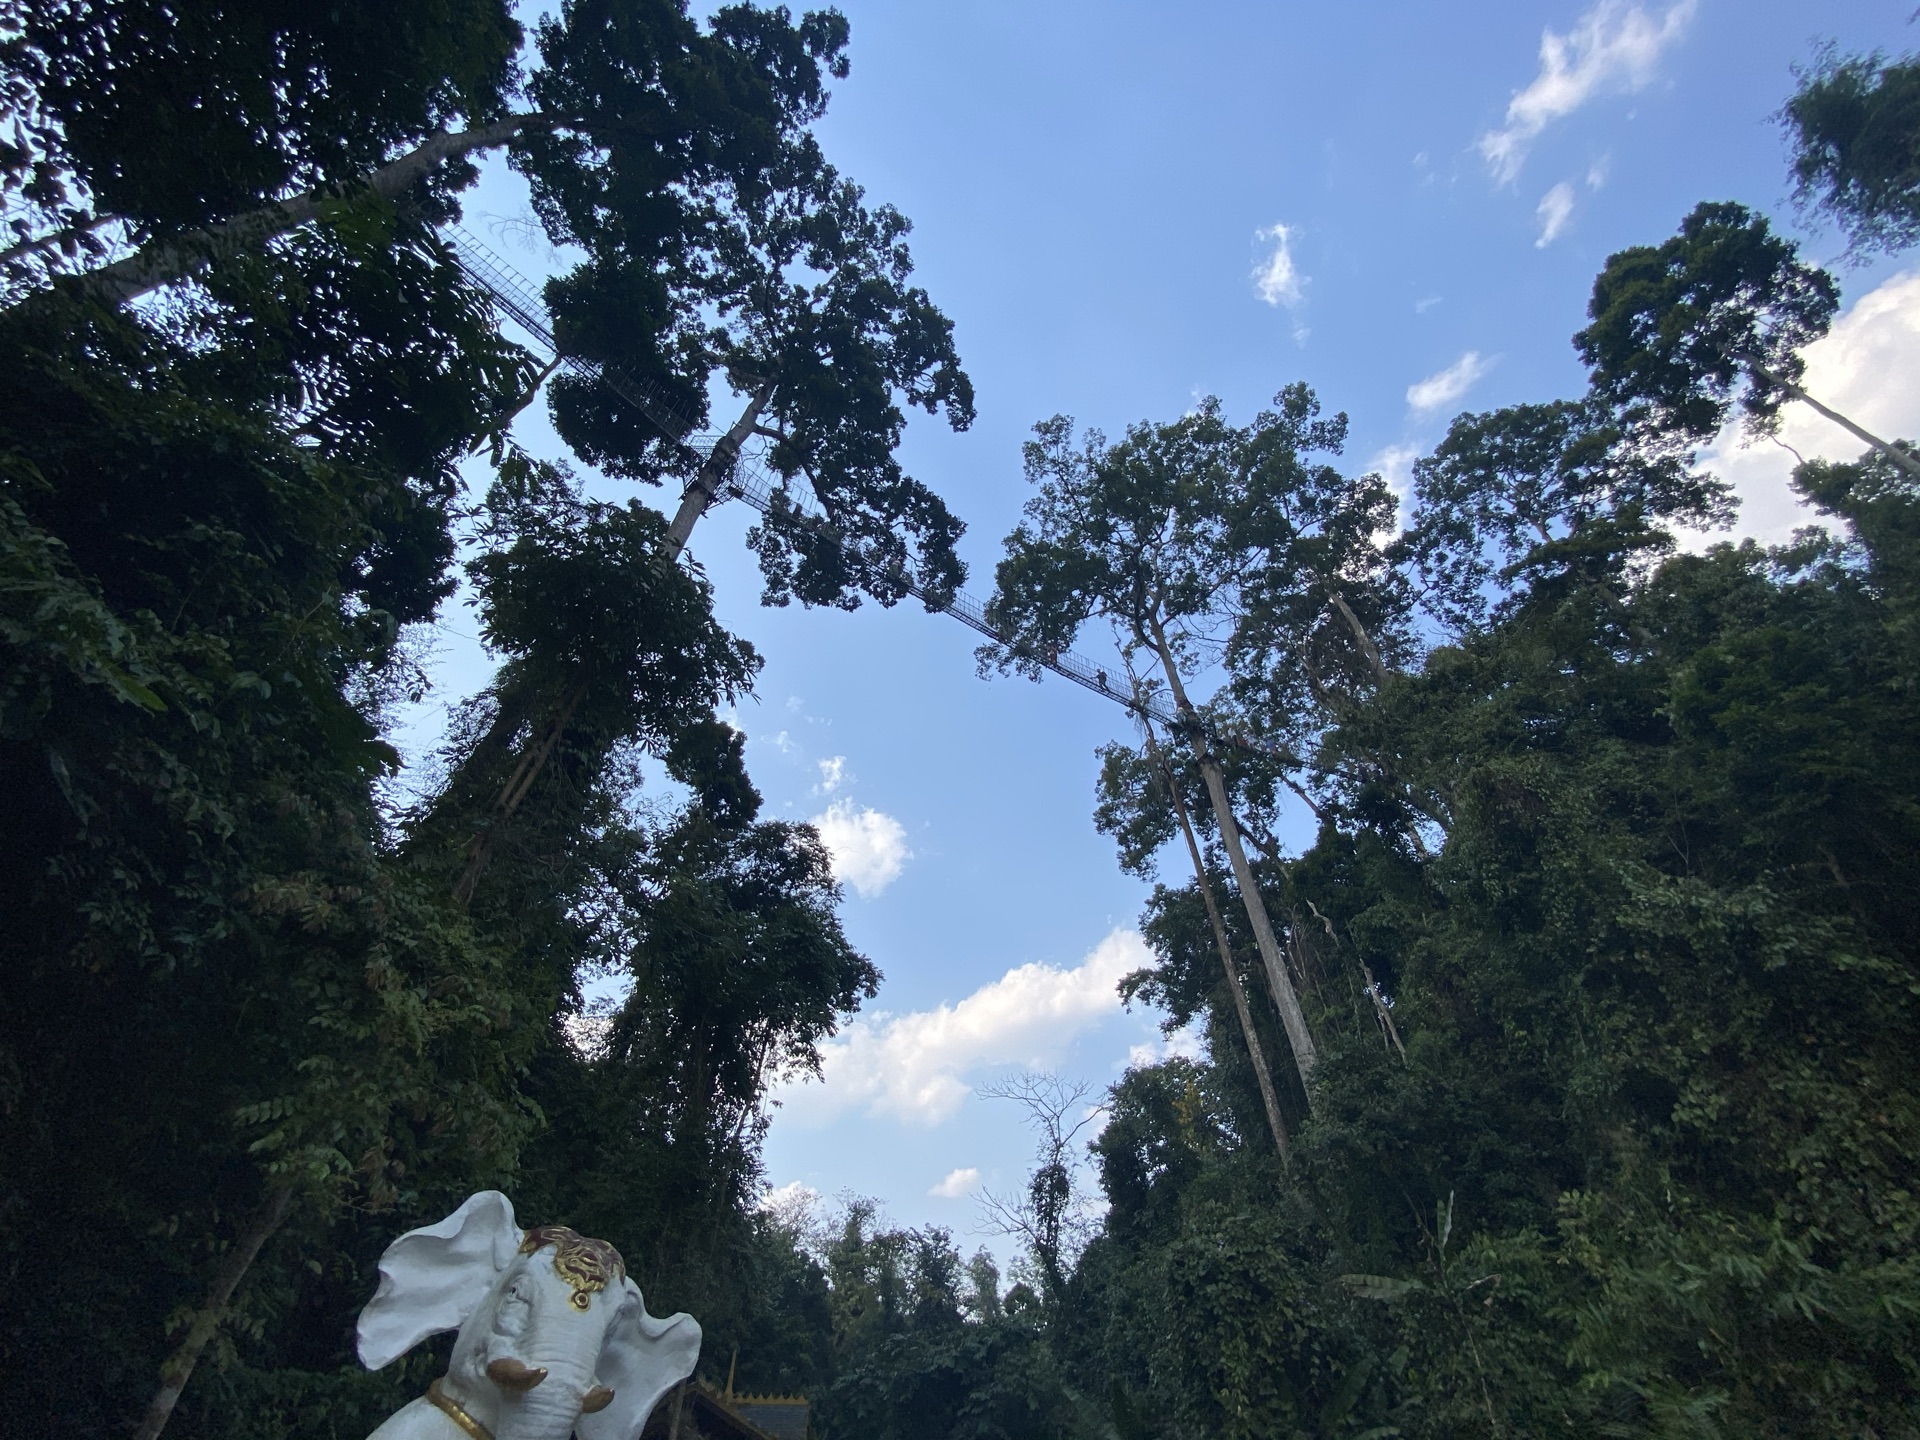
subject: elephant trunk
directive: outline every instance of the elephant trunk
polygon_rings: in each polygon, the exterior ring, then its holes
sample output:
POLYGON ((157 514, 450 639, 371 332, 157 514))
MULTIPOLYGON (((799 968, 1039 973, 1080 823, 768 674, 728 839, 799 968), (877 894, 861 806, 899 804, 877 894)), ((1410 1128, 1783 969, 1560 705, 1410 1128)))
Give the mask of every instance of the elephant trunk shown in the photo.
POLYGON ((499 1388, 493 1428, 495 1440, 568 1440, 590 1394, 598 1382, 586 1357, 570 1351, 548 1354, 536 1343, 525 1356, 497 1357, 486 1366, 487 1379, 499 1388), (496 1369, 512 1377, 511 1383, 496 1375, 496 1369))

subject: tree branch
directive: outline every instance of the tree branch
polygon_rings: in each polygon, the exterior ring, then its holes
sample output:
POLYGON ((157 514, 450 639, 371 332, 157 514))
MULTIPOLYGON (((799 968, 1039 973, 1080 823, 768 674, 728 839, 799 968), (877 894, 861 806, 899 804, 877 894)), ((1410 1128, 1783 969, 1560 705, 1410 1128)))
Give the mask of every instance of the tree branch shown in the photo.
POLYGON ((0 267, 8 266, 45 250, 59 246, 70 240, 76 241, 94 231, 121 220, 116 214, 91 217, 83 222, 69 225, 34 239, 20 242, 0 252, 0 267))
POLYGON ((1331 593, 1331 602, 1361 649, 1372 671, 1377 685, 1384 686, 1390 677, 1390 672, 1384 662, 1380 652, 1363 624, 1340 592, 1336 590, 1331 593))
POLYGON ((205 1304, 197 1312, 187 1334, 163 1368, 161 1383, 133 1436, 133 1440, 156 1440, 166 1425, 203 1352, 227 1314, 234 1291, 268 1238, 278 1229, 285 1216, 294 1189, 290 1182, 282 1182, 270 1191, 264 1206, 238 1240, 212 1282, 205 1304))
POLYGON ((528 129, 554 124, 552 117, 532 112, 456 133, 439 132, 403 156, 373 171, 357 188, 320 187, 220 223, 149 244, 134 255, 75 278, 77 284, 111 304, 121 305, 183 278, 218 258, 262 243, 302 227, 344 201, 364 193, 388 200, 397 199, 442 163, 478 151, 499 147, 528 129))
POLYGON ((1910 475, 1920 479, 1920 461, 1892 444, 1875 436, 1844 415, 1816 399, 1796 384, 1783 380, 1778 382, 1787 393, 1809 406, 1822 416, 1839 425, 1858 439, 1883 455, 1910 475))

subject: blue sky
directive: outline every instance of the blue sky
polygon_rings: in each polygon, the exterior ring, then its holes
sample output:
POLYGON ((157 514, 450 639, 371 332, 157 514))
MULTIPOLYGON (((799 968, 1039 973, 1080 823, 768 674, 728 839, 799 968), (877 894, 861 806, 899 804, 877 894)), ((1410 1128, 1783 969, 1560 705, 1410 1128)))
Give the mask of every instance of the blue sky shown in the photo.
MULTIPOLYGON (((1060 412, 1117 434, 1129 421, 1171 418, 1210 393, 1242 421, 1286 383, 1303 379, 1352 420, 1349 462, 1399 478, 1457 411, 1578 393, 1582 378, 1570 348, 1593 276, 1613 249, 1663 239, 1700 199, 1740 199, 1793 228, 1776 110, 1821 38, 1849 49, 1913 47, 1909 0, 1324 4, 854 3, 852 67, 820 129, 841 169, 912 218, 919 278, 951 317, 979 399, 979 421, 964 436, 916 422, 905 458, 968 521, 969 590, 986 595, 1000 543, 1024 501, 1018 449, 1033 422, 1060 412)), ((971 1247, 980 1223, 977 1187, 1017 1188, 1031 1148, 1017 1113, 973 1088, 1009 1068, 1044 1065, 1103 1088, 1134 1058, 1162 1049, 1153 1015, 1119 1011, 1112 981, 1142 958, 1132 927, 1146 894, 1090 824, 1095 746, 1131 732, 1120 711, 1067 683, 976 678, 971 631, 913 605, 848 613, 763 610, 738 505, 703 519, 691 549, 716 582, 721 618, 767 656, 758 696, 736 715, 771 813, 823 820, 848 882, 845 927, 887 975, 878 1001, 828 1052, 828 1082, 783 1090, 766 1151, 769 1183, 872 1196, 898 1222, 945 1224, 971 1247)), ((1888 431, 1920 433, 1920 409, 1889 377, 1920 362, 1920 281, 1892 262, 1842 273, 1852 311, 1815 358, 1808 388, 1888 431)), ((1796 520, 1781 488, 1786 452, 1729 443, 1716 458, 1747 497, 1745 529, 1777 538, 1796 520)), ((438 727, 438 714, 485 676, 467 614, 452 610, 442 630, 437 698, 408 720, 416 757, 438 727)), ((533 275, 549 263, 499 224, 526 209, 509 175, 494 168, 468 208, 469 224, 533 275)), ((1783 437, 1800 449, 1850 454, 1845 438, 1793 416, 1783 437)), ((522 421, 522 441, 538 453, 561 453, 537 406, 522 421)), ((1839 239, 1815 232, 1808 251, 1832 257, 1839 239)))

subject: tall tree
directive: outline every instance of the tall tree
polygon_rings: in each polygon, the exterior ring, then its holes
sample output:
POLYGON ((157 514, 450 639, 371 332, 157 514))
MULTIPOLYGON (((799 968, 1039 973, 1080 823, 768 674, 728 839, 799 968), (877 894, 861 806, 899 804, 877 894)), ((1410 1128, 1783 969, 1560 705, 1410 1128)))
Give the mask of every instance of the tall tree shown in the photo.
MULTIPOLYGON (((0 1070, 36 1076, 30 1097, 6 1105, 6 1211, 114 1233, 54 1312, 0 1311, 10 1355, 62 1355, 15 1395, 25 1413, 73 1417, 54 1376, 76 1365, 97 1377, 78 1423, 104 1432, 147 1410, 152 1434, 207 1381, 200 1355, 226 1357, 294 1285, 275 1227, 314 1243, 357 1226, 342 1203, 416 1214, 426 1195, 505 1179, 534 1124, 524 1077, 571 993, 588 926, 581 905, 632 778, 633 746, 664 751, 752 676, 752 654, 713 626, 702 582, 653 565, 665 522, 642 506, 589 508, 545 475, 496 510, 478 573, 491 632, 510 657, 469 738, 533 741, 547 784, 518 787, 541 820, 482 903, 460 910, 449 893, 521 757, 480 747, 440 811, 396 833, 376 797, 396 759, 381 737, 384 704, 419 685, 406 627, 432 617, 447 594, 461 461, 491 441, 509 489, 522 473, 501 432, 542 378, 526 354, 502 340, 432 229, 453 211, 478 149, 511 145, 549 218, 556 190, 591 199, 595 261, 624 265, 636 300, 606 317, 630 369, 681 375, 664 334, 663 298, 643 277, 718 272, 714 206, 763 200, 804 156, 847 36, 840 18, 734 6, 701 24, 675 3, 574 4, 542 25, 538 61, 516 59, 522 34, 503 5, 114 6, 80 3, 29 9, 0 52, 0 94, 17 122, 0 164, 10 235, 4 327, 6 648, 0 762, 23 815, 0 900, 29 994, 0 1034, 0 1070), (57 1115, 95 1115, 85 1143, 62 1137, 57 1115), (88 1055, 128 1087, 114 1111, 88 1055), (587 677, 564 735, 549 724, 587 677), (121 304, 165 284, 165 304, 121 304)), ((56 1257, 7 1224, 8 1300, 39 1292, 56 1257)))
POLYGON ((1214 892, 1213 880, 1175 773, 1149 728, 1149 754, 1158 764, 1166 792, 1188 852, 1222 968, 1223 976, 1255 1075, 1269 1131, 1277 1152, 1284 1161, 1289 1152, 1287 1129, 1257 1026, 1234 958, 1232 944, 1214 892))
MULTIPOLYGON (((704 415, 708 393, 724 386, 742 401, 711 452, 692 475, 663 545, 676 556, 749 442, 763 442, 767 463, 784 481, 805 480, 805 505, 783 487, 766 522, 749 537, 763 563, 769 603, 857 605, 863 593, 891 605, 911 582, 935 596, 950 593, 965 576, 953 547, 963 528, 938 497, 903 472, 896 456, 906 423, 902 406, 917 406, 963 431, 974 418, 972 389, 955 353, 951 323, 912 280, 908 221, 888 205, 875 208, 808 143, 797 144, 761 184, 714 186, 697 205, 700 247, 687 251, 671 280, 673 323, 656 343, 683 367, 674 380, 704 415)), ((555 415, 562 434, 582 456, 615 473, 654 479, 659 461, 659 427, 631 414, 618 394, 583 379, 562 379, 555 391, 555 415)), ((621 270, 593 264, 548 287, 563 347, 601 355, 603 337, 618 333, 621 270)))
POLYGON ((603 789, 625 746, 664 753, 682 731, 743 694, 760 662, 750 647, 721 629, 712 619, 710 590, 698 577, 653 563, 663 521, 638 501, 618 505, 586 499, 565 471, 511 456, 488 495, 482 550, 468 565, 481 607, 482 637, 504 661, 456 741, 447 784, 410 826, 410 842, 437 864, 454 864, 456 897, 471 900, 497 848, 508 836, 526 859, 555 866, 581 837, 580 819, 604 800, 603 789), (531 802, 539 812, 529 822, 521 812, 531 802))
MULTIPOLYGON (((891 604, 911 577, 937 595, 959 584, 958 521, 895 461, 906 402, 968 425, 973 401, 945 318, 910 280, 905 219, 890 208, 867 209, 859 190, 828 165, 805 127, 824 111, 826 78, 847 74, 842 17, 728 5, 703 28, 666 0, 569 4, 536 27, 537 62, 518 75, 519 26, 486 0, 453 17, 351 8, 328 19, 253 9, 232 24, 219 4, 187 13, 74 5, 28 24, 0 74, 0 85, 32 119, 0 174, 18 200, 19 261, 58 262, 69 235, 118 233, 138 250, 83 277, 88 293, 122 302, 305 226, 398 206, 429 221, 448 216, 475 173, 467 157, 502 146, 528 180, 550 241, 586 249, 589 259, 548 288, 563 349, 645 381, 697 426, 713 379, 726 378, 749 403, 707 464, 697 469, 667 545, 676 552, 749 436, 767 434, 782 476, 805 474, 827 525, 785 503, 755 535, 773 598, 851 605, 863 590, 891 604), (191 103, 217 164, 142 163, 152 109, 191 103), (516 90, 538 108, 510 110, 516 90), (80 192, 96 207, 77 219, 80 192)), ((648 478, 684 465, 682 440, 605 389, 562 376, 554 397, 561 430, 584 458, 618 473, 648 478)))
POLYGON ((1269 483, 1286 477, 1267 442, 1290 431, 1287 412, 1264 412, 1244 431, 1228 425, 1211 399, 1179 422, 1131 426, 1124 440, 1110 446, 1097 431, 1075 446, 1072 422, 1063 416, 1041 423, 1025 449, 1026 475, 1038 491, 1025 507, 1026 520, 1009 535, 987 614, 1006 640, 981 648, 981 663, 1037 676, 1043 661, 1069 648, 1086 622, 1100 617, 1114 624, 1124 647, 1151 655, 1181 715, 1248 916, 1303 1084, 1312 1076, 1315 1044, 1245 852, 1221 769, 1186 683, 1199 669, 1204 644, 1223 640, 1237 608, 1241 580, 1259 569, 1265 553, 1242 526, 1249 513, 1273 501, 1269 483))
POLYGON ((1000 1233, 1020 1242, 1039 1282, 1041 1305, 1057 1315, 1066 1304, 1071 1273, 1090 1231, 1078 1178, 1077 1139, 1099 1115, 1097 1108, 1085 1105, 1091 1086, 1048 1073, 1023 1073, 979 1087, 982 1097, 1012 1101, 1026 1112, 1023 1118, 1036 1135, 1036 1165, 1019 1195, 986 1193, 983 1204, 989 1224, 1000 1233))
MULTIPOLYGON (((1157 876, 1161 850, 1179 833, 1194 871, 1194 886, 1204 908, 1226 987, 1250 1062, 1275 1150, 1284 1158, 1288 1151, 1287 1129, 1265 1051, 1234 953, 1234 945, 1214 891, 1218 862, 1210 862, 1187 801, 1177 760, 1162 744, 1145 707, 1145 691, 1130 666, 1129 678, 1138 701, 1145 743, 1140 750, 1115 742, 1099 749, 1101 766, 1094 817, 1097 828, 1115 838, 1122 870, 1146 881, 1157 876)), ((1193 1018, 1190 1006, 1162 1004, 1165 1028, 1187 1023, 1193 1018)), ((1127 994, 1144 994, 1158 983, 1144 973, 1127 981, 1127 994)))
POLYGON ((1828 272, 1800 261, 1796 244, 1774 234, 1767 219, 1734 202, 1702 203, 1683 222, 1679 233, 1658 247, 1638 246, 1613 254, 1594 285, 1588 311, 1592 323, 1575 337, 1575 349, 1590 369, 1595 395, 1624 407, 1654 436, 1701 444, 1721 428, 1736 403, 1751 428, 1770 431, 1784 402, 1797 399, 1904 468, 1920 474, 1919 462, 1813 397, 1802 386, 1805 347, 1825 334, 1839 305, 1839 288, 1828 272))
POLYGON ((566 1020, 571 1042, 548 1051, 530 1089, 554 1122, 531 1148, 524 1190, 559 1219, 614 1239, 646 1288, 699 1292, 718 1305, 738 1303, 702 1274, 727 1270, 757 1196, 766 1097, 778 1081, 819 1070, 818 1044, 878 986, 879 972, 846 941, 836 914, 839 895, 823 845, 810 827, 758 819, 760 801, 741 763, 742 735, 709 718, 682 729, 668 750, 668 770, 693 791, 690 803, 649 823, 610 823, 589 856, 583 970, 625 984, 625 997, 599 1014, 586 1005, 566 1020))

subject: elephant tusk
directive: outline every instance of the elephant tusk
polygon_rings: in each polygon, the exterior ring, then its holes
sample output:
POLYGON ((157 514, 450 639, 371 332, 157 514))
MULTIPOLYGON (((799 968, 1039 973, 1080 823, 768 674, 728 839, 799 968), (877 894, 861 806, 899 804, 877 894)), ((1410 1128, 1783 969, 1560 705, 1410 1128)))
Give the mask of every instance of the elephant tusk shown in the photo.
POLYGON ((511 1357, 503 1357, 489 1362, 486 1367, 486 1374, 493 1382, 505 1389, 517 1392, 528 1391, 542 1383, 548 1377, 548 1370, 543 1367, 529 1367, 519 1359, 511 1357))
POLYGON ((597 1383, 586 1394, 582 1403, 582 1413, 593 1414, 604 1410, 615 1399, 615 1391, 597 1383))

